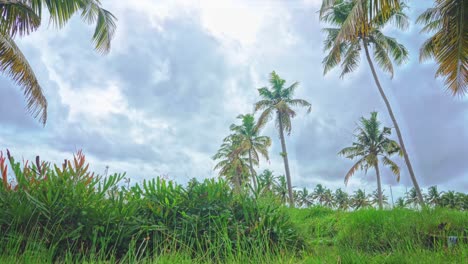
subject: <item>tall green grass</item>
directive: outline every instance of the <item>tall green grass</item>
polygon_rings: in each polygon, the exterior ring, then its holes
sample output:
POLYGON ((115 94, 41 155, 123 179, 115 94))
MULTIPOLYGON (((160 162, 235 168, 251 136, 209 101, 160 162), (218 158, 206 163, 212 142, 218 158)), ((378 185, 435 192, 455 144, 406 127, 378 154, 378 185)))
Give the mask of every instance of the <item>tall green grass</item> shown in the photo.
MULTIPOLYGON (((304 247, 303 241, 291 224, 288 215, 281 211, 278 205, 254 198, 248 194, 235 194, 225 181, 209 179, 202 182, 192 180, 186 188, 174 182, 158 178, 144 181, 129 188, 122 187, 121 182, 125 176, 118 174, 102 177, 89 172, 84 155, 80 151, 72 160, 66 161, 60 166, 48 164, 37 159, 35 163, 22 165, 9 156, 15 184, 10 184, 4 180, 0 192, 0 230, 3 235, 0 239, 0 256, 27 256, 38 254, 50 260, 68 260, 79 255, 80 261, 96 258, 105 260, 112 259, 134 262, 138 260, 167 255, 182 253, 194 259, 208 260, 218 262, 258 254, 265 255, 277 255, 284 251, 297 252, 304 247)), ((6 165, 1 170, 6 171, 6 165)))

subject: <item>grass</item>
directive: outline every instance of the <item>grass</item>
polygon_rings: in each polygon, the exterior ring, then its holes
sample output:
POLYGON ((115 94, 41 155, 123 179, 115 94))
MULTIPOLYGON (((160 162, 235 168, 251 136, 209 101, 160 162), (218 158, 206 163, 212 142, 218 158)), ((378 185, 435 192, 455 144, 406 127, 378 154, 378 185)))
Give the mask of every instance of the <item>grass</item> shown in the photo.
MULTIPOLYGON (((9 157, 17 185, 11 185, 4 180, 0 187, 0 263, 461 263, 467 257, 468 212, 445 209, 416 211, 399 209, 381 211, 370 209, 348 212, 337 211, 321 207, 302 209, 286 208, 267 196, 235 193, 225 181, 212 179, 201 182, 193 180, 185 187, 173 182, 158 178, 125 188, 119 185, 124 176, 116 174, 103 178, 88 172, 84 156, 80 153, 60 166, 52 166, 37 159, 35 164, 22 166, 9 157), (446 241, 447 236, 458 236, 460 240, 457 246, 448 247, 446 241)), ((2 167, 0 171, 5 175, 6 168, 2 167)))

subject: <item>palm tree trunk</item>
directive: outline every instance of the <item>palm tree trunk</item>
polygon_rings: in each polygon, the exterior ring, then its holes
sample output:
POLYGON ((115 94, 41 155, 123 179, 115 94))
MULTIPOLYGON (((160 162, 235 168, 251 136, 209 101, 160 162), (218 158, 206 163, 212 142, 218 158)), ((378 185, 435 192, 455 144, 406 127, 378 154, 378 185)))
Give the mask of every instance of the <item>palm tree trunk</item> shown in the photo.
POLYGON ((381 180, 379 168, 378 164, 378 160, 375 165, 376 174, 377 178, 378 192, 379 205, 379 209, 381 210, 383 209, 382 196, 381 180))
POLYGON ((287 154, 286 146, 284 136, 283 126, 281 117, 281 113, 278 112, 279 130, 281 143, 282 149, 282 155, 284 162, 286 176, 288 189, 290 207, 294 207, 294 198, 293 194, 292 187, 290 172, 288 159, 287 154))
POLYGON ((385 103, 389 114, 391 118, 396 131, 397 135, 404 157, 410 176, 417 193, 419 202, 422 208, 425 206, 422 194, 419 185, 415 176, 413 170, 408 154, 406 150, 400 130, 392 109, 388 100, 382 88, 378 78, 373 64, 369 52, 367 43, 364 39, 363 44, 365 51, 366 57, 376 84, 380 94, 385 103))
POLYGON ((251 149, 249 149, 249 159, 251 174, 253 182, 255 192, 256 190, 257 192, 257 184, 255 172, 253 168, 252 157, 251 153, 251 149))

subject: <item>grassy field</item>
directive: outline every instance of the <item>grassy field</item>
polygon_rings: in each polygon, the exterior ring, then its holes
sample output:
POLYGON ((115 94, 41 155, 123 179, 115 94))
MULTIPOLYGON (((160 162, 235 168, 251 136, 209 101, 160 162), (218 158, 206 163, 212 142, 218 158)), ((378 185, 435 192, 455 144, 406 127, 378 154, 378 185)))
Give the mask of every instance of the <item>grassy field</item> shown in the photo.
POLYGON ((250 191, 236 192, 226 181, 211 179, 202 181, 192 180, 185 186, 160 178, 145 181, 132 186, 121 184, 125 176, 116 174, 101 178, 88 171, 84 156, 79 154, 59 167, 37 161, 35 165, 21 165, 12 158, 10 162, 15 178, 13 184, 3 180, 0 191, 0 263, 277 263, 461 263, 468 258, 467 236, 468 232, 468 212, 444 208, 428 209, 420 211, 405 209, 382 210, 366 209, 351 212, 337 211, 321 207, 298 209, 285 207, 268 192, 256 193, 250 191), (447 236, 458 236, 458 245, 451 246, 447 244, 447 236))

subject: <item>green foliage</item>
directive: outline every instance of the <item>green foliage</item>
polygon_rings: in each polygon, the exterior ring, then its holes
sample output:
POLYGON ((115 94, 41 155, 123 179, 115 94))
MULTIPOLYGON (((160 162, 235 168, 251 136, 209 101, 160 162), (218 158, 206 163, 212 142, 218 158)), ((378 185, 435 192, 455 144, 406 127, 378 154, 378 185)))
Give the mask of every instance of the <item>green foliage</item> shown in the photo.
MULTIPOLYGON (((0 189, 0 232, 5 235, 0 238, 0 256, 19 255, 44 252, 48 259, 67 261, 84 261, 98 256, 106 260, 111 256, 116 259, 131 262, 168 253, 184 252, 192 258, 221 262, 228 258, 239 256, 248 257, 249 253, 276 254, 285 249, 289 252, 296 252, 304 247, 304 242, 293 227, 287 215, 275 204, 243 194, 234 193, 226 181, 209 179, 201 182, 192 179, 186 187, 161 178, 146 180, 129 188, 122 187, 121 182, 125 175, 116 174, 106 177, 102 177, 89 172, 84 155, 80 152, 70 161, 65 160, 61 167, 40 161, 38 156, 34 165, 26 162, 23 166, 8 155, 12 171, 15 177, 14 183, 8 183, 4 177, 0 189)), ((3 177, 8 169, 4 157, 0 156, 0 171, 3 177)))

